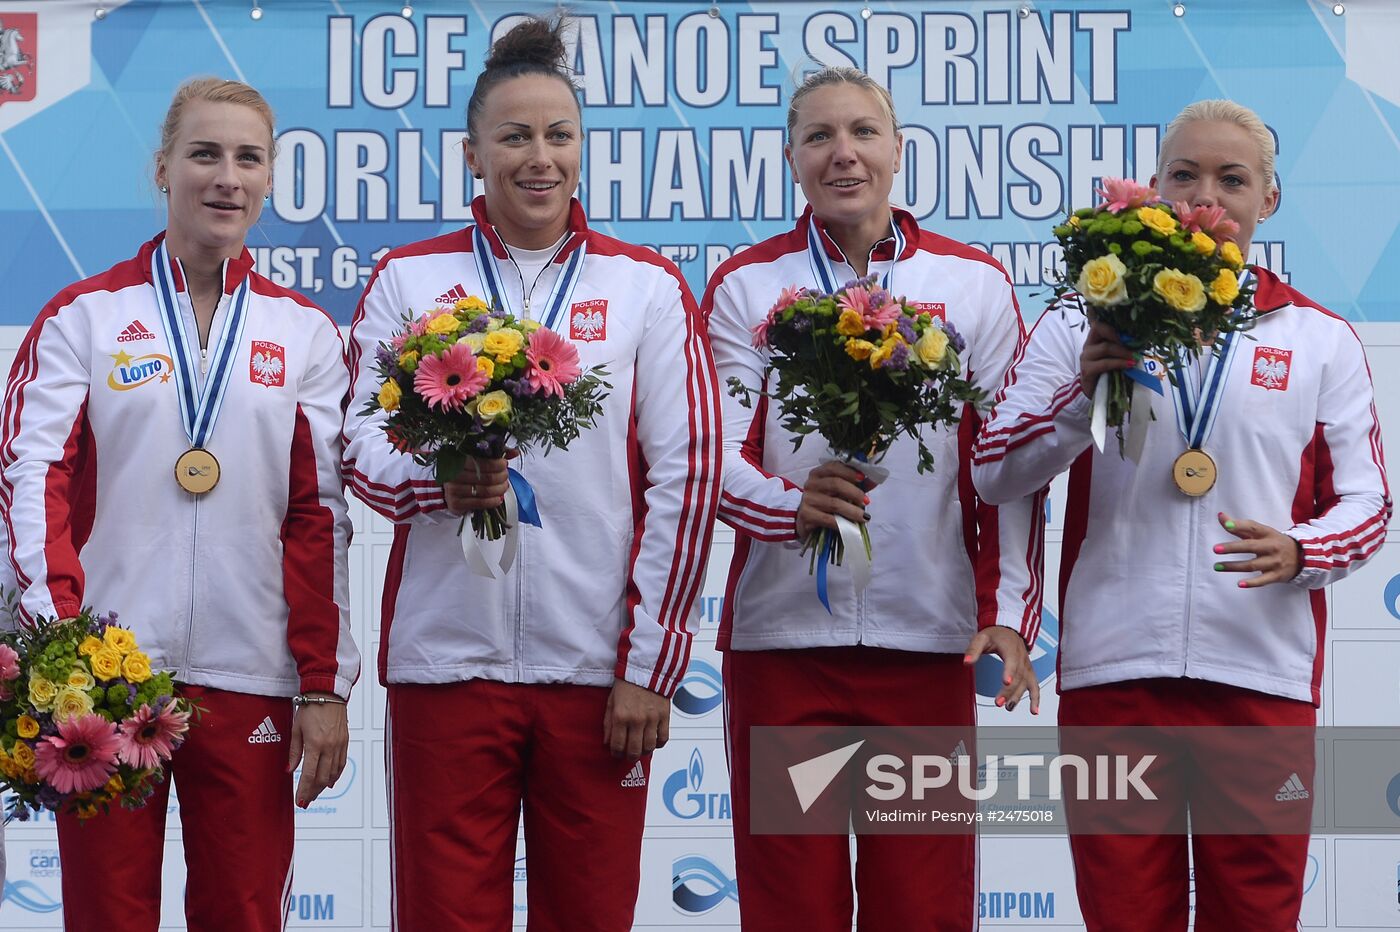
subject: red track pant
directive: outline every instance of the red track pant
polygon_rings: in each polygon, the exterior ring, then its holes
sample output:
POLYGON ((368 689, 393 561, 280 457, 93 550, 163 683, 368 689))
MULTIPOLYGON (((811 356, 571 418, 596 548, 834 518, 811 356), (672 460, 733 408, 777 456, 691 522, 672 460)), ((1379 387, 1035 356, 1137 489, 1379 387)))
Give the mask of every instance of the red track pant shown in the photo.
MULTIPOLYGON (((959 655, 931 654, 862 647, 760 651, 730 651, 725 654, 724 674, 739 905, 744 932, 850 932, 854 908, 850 841, 847 835, 755 835, 750 831, 749 728, 756 726, 970 726, 976 722, 973 677, 959 655)), ((965 932, 976 927, 976 837, 971 834, 901 835, 857 834, 854 888, 860 904, 856 923, 860 932, 965 932)))
POLYGON ((650 759, 614 758, 603 743, 604 714, 610 689, 575 685, 515 684, 473 680, 441 685, 391 685, 388 689, 388 757, 393 885, 393 928, 399 932, 506 932, 512 925, 514 868, 517 832, 523 806, 527 877, 528 927, 533 932, 628 932, 637 899, 650 759), (640 763, 642 780, 632 772, 640 763))
MULTIPOLYGON (((1064 691, 1059 701, 1059 721, 1062 726, 1295 726, 1302 740, 1280 739, 1269 746, 1253 740, 1245 750, 1212 740, 1212 731, 1202 729, 1201 738, 1150 749, 1159 756, 1148 776, 1153 791, 1165 803, 1161 815, 1162 834, 1085 834, 1076 829, 1094 802, 1078 803, 1066 792, 1078 897, 1088 932, 1185 932, 1189 909, 1188 835, 1184 832, 1188 807, 1199 821, 1210 818, 1213 806, 1236 812, 1258 805, 1260 785, 1269 791, 1298 774, 1309 787, 1313 786, 1315 710, 1310 704, 1225 685, 1183 678, 1139 680, 1064 691)), ((1195 868, 1195 932, 1294 932, 1301 908, 1309 837, 1305 834, 1277 835, 1196 834, 1189 838, 1195 868)))
MULTIPOLYGON (((205 710, 173 758, 170 770, 177 785, 187 872, 185 914, 190 932, 272 932, 283 929, 290 897, 294 831, 293 786, 287 763, 293 707, 287 698, 259 696, 186 685, 180 692, 205 710), (270 718, 278 740, 273 741, 264 720, 270 718), (253 734, 265 740, 249 743, 253 734)), ((71 932, 155 932, 160 924, 161 876, 169 785, 167 777, 144 808, 133 813, 119 807, 81 822, 74 816, 60 815, 58 826, 65 928, 71 932)))

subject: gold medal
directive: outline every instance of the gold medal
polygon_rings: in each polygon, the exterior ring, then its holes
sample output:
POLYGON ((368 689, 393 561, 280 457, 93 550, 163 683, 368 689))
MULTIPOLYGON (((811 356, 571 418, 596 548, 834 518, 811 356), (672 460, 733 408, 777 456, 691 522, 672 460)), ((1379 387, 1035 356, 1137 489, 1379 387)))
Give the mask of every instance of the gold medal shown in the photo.
POLYGON ((1217 468, 1212 458, 1201 449, 1188 449, 1175 459, 1172 470, 1174 482, 1179 490, 1187 496, 1196 497, 1202 496, 1212 489, 1217 479, 1217 468))
POLYGON ((175 478, 181 488, 194 495, 201 495, 216 487, 220 477, 220 467, 216 458, 207 450, 200 448, 192 448, 179 457, 175 465, 175 478))

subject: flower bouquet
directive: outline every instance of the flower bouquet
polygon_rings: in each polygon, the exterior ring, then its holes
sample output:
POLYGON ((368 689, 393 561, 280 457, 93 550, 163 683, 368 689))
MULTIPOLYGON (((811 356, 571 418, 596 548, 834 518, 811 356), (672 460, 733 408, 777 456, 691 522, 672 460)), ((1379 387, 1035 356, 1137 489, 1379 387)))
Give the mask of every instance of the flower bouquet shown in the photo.
MULTIPOLYGON (((421 464, 433 468, 437 480, 442 483, 457 479, 470 457, 501 458, 511 447, 524 452, 539 444, 544 451, 566 447, 599 417, 608 386, 604 367, 581 370, 578 352, 570 341, 533 321, 520 320, 474 296, 405 320, 405 328, 377 350, 376 364, 381 386, 364 413, 387 412, 389 440, 421 464)), ((477 538, 499 540, 511 526, 507 503, 470 515, 477 538)), ((511 487, 525 507, 524 518, 538 524, 538 517, 529 518, 529 485, 511 469, 511 487)))
MULTIPOLYGON (((1239 229, 1221 207, 1192 207, 1186 203, 1165 204, 1151 188, 1123 179, 1104 179, 1100 205, 1075 211, 1053 231, 1064 250, 1064 271, 1057 274, 1056 299, 1074 292, 1095 318, 1116 328, 1124 345, 1143 358, 1171 365, 1184 353, 1232 332, 1253 327, 1252 286, 1240 284, 1244 258, 1233 239, 1239 229)), ((1160 393, 1162 380, 1141 368, 1113 371, 1101 379, 1104 423, 1117 429, 1121 453, 1124 441, 1122 427, 1129 410, 1135 381, 1160 393)))
MULTIPOLYGON (((922 435, 922 427, 955 423, 964 403, 981 403, 983 393, 960 376, 964 342, 952 325, 878 287, 872 277, 848 283, 832 295, 803 288, 787 288, 753 331, 753 347, 769 352, 769 370, 777 379, 765 392, 751 389, 731 377, 728 390, 747 406, 753 394, 764 394, 779 405, 782 426, 793 435, 794 449, 811 433, 821 434, 833 452, 833 458, 853 464, 874 479, 883 473, 876 465, 899 435, 907 435, 918 444, 918 471, 932 470, 935 460, 922 435)), ((827 563, 842 564, 848 544, 841 534, 824 528, 813 531, 804 543, 803 553, 811 552, 812 571, 819 575, 819 592, 825 600, 823 580, 827 563)), ((862 523, 858 530, 866 569, 871 555, 868 529, 862 523)))
POLYGON ((165 776, 163 767, 188 732, 192 710, 186 699, 178 698, 169 672, 154 672, 131 631, 117 625, 115 613, 99 617, 86 608, 77 618, 61 622, 45 622, 0 636, 0 712, 5 726, 0 738, 0 784, 13 794, 6 819, 25 820, 42 809, 72 812, 85 819, 118 803, 129 810, 142 807, 165 776))

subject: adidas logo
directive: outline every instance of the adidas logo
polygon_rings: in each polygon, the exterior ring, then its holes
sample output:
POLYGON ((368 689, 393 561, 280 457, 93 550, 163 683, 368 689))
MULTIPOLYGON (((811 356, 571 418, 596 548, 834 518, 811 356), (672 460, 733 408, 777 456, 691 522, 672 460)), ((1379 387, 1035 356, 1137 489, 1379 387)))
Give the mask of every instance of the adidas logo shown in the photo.
POLYGON ((155 340, 156 336, 151 332, 138 320, 134 320, 117 336, 117 343, 127 343, 148 340, 155 340))
POLYGON ((960 739, 955 747, 949 756, 949 761, 954 764, 958 764, 960 759, 968 757, 968 752, 964 741, 960 739))
POLYGON ((249 744, 258 744, 281 743, 282 737, 276 729, 272 720, 269 715, 256 727, 247 739, 249 744))
POLYGON ((1277 802, 1306 800, 1310 798, 1310 794, 1296 773, 1293 773, 1274 796, 1277 802))
POLYGON ((469 297, 463 285, 459 283, 440 296, 437 300, 440 305, 446 305, 455 303, 458 300, 469 297))
POLYGON ((641 761, 639 759, 625 777, 621 781, 620 785, 623 787, 645 787, 647 783, 646 775, 641 761))

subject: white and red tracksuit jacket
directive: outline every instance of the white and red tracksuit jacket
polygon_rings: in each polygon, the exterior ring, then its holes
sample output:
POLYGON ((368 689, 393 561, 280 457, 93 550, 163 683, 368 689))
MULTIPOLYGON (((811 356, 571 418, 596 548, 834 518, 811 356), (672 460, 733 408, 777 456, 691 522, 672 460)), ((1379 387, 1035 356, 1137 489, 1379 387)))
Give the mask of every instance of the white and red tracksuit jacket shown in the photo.
MULTIPOLYGON (((726 393, 724 400, 725 471, 720 517, 737 531, 718 645, 723 649, 758 650, 863 644, 910 651, 961 652, 980 625, 1010 626, 1033 644, 1040 624, 1044 495, 1034 488, 1017 501, 996 508, 975 496, 968 467, 980 415, 967 405, 957 427, 926 431, 926 440, 937 461, 933 473, 917 473, 917 445, 906 437, 896 441, 881 462, 892 474, 868 494, 874 577, 860 597, 855 594, 848 570, 833 566, 828 573, 830 616, 818 600, 809 560, 796 546, 796 516, 807 474, 829 456, 825 442, 815 434, 794 451, 791 436, 780 424, 779 406, 761 398, 748 409, 726 393)), ((1011 284, 998 262, 973 248, 919 228, 910 213, 894 210, 907 243, 890 282, 895 294, 930 306, 966 339, 962 374, 992 396, 1024 336, 1011 284)), ((714 273, 702 303, 721 381, 736 378, 753 389, 765 384, 766 353, 752 347, 752 333, 785 286, 816 286, 808 255, 809 208, 792 229, 735 255, 714 273)), ((856 277, 840 250, 817 221, 821 241, 839 279, 856 277)), ((882 275, 891 266, 894 238, 876 245, 869 259, 869 273, 882 275)))
MULTIPOLYGON (((418 314, 470 294, 490 299, 474 263, 472 227, 391 251, 381 260, 366 289, 352 327, 353 394, 346 425, 345 474, 355 494, 396 524, 381 604, 380 676, 387 683, 445 683, 480 678, 506 682, 610 685, 618 677, 670 697, 679 685, 688 659, 719 492, 718 396, 714 367, 694 300, 675 266, 652 252, 588 230, 580 204, 573 202, 568 241, 533 287, 537 311, 571 253, 586 241, 587 254, 563 331, 574 340, 583 368, 605 364, 611 389, 598 422, 564 450, 524 455, 511 463, 534 487, 543 527, 521 526, 518 559, 502 581, 472 575, 457 536, 459 518, 446 511, 442 491, 429 469, 391 447, 383 433, 384 413, 360 414, 379 386, 374 361, 376 347, 400 329, 406 312, 418 314)), ((516 310, 525 306, 521 276, 478 199, 472 207, 500 265, 506 298, 516 310)))
MULTIPOLYGON (((224 291, 210 333, 219 335, 232 292, 246 276, 251 283, 246 322, 220 415, 207 447, 223 467, 219 485, 201 497, 185 492, 174 481, 174 462, 190 447, 181 416, 170 350, 151 280, 151 258, 159 237, 130 259, 62 291, 43 309, 18 350, 5 395, 0 470, 0 506, 11 537, 8 554, 24 592, 22 606, 29 616, 68 617, 87 604, 131 626, 155 667, 171 670, 176 681, 257 695, 290 696, 300 691, 333 691, 346 697, 359 672, 359 656, 349 628, 347 550, 350 528, 339 470, 341 406, 349 383, 343 345, 337 326, 315 304, 253 272, 250 253, 224 263, 224 291), (282 358, 281 371, 253 368, 254 352, 282 358)), ((182 315, 194 320, 178 260, 173 263, 182 315)))
POLYGON ((1200 499, 1186 496, 1173 485, 1172 464, 1185 447, 1169 392, 1151 396, 1155 419, 1149 425, 1140 466, 1121 457, 1112 437, 1101 454, 1091 447, 1089 397, 1081 390, 1079 357, 1087 332, 1082 311, 1072 307, 1047 311, 1032 331, 979 441, 973 470, 978 492, 993 501, 1016 498, 1070 469, 1060 575, 1062 616, 1059 687, 1066 689, 1151 677, 1192 677, 1318 704, 1326 620, 1325 585, 1347 576, 1380 549, 1392 509, 1369 372, 1361 343, 1348 323, 1257 268, 1259 322, 1237 341, 1216 423, 1203 448, 1217 462, 1217 485, 1200 499), (1213 546, 1235 539, 1217 521, 1219 511, 1281 530, 1301 543, 1303 567, 1292 583, 1240 590, 1242 574, 1214 572, 1214 563, 1246 557, 1214 555, 1213 546))

